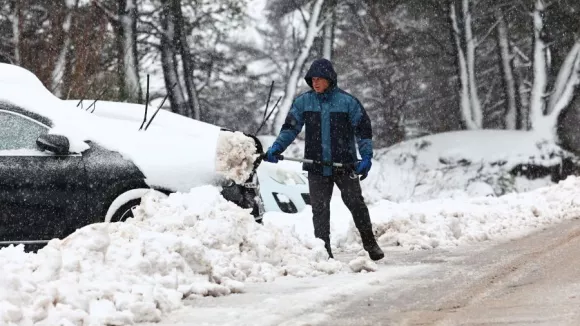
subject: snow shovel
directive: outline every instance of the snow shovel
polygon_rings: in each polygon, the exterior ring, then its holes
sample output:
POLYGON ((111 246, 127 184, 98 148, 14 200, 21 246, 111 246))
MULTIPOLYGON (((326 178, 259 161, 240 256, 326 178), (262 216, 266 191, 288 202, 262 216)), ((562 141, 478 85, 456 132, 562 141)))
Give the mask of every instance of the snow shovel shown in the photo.
MULTIPOLYGON (((355 166, 355 163, 344 163, 326 162, 315 160, 286 157, 283 155, 279 154, 275 156, 280 160, 284 160, 304 163, 311 164, 326 166, 330 166, 339 168, 343 169, 348 172, 351 179, 355 179, 358 178, 354 170, 355 166)), ((360 179, 364 181, 364 177, 360 179)), ((267 154, 263 154, 264 157, 267 154)))

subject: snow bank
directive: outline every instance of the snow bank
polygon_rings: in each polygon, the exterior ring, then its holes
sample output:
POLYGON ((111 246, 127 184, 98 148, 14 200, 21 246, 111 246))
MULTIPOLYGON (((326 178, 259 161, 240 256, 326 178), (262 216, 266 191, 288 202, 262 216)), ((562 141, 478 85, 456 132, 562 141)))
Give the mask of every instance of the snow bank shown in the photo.
POLYGON ((575 161, 574 157, 560 148, 554 142, 544 139, 542 135, 526 131, 490 130, 447 132, 423 137, 407 141, 388 148, 376 151, 374 164, 367 179, 362 183, 363 193, 368 202, 373 203, 383 199, 399 202, 408 201, 418 202, 445 197, 449 198, 482 196, 486 195, 497 196, 513 192, 522 192, 553 184, 551 177, 562 173, 565 160, 575 161))
POLYGON ((147 321, 159 321, 162 315, 182 306, 181 299, 194 296, 219 296, 244 291, 244 282, 267 282, 281 276, 316 276, 344 271, 346 265, 334 260, 329 260, 320 240, 302 241, 291 231, 255 223, 249 212, 223 199, 215 187, 205 186, 197 188, 186 194, 173 194, 167 198, 157 197, 152 193, 144 198, 142 204, 135 212, 136 217, 124 223, 95 224, 84 227, 63 240, 54 239, 36 254, 23 252, 22 247, 10 247, 0 250, 0 325, 116 325, 147 321))
POLYGON ((216 158, 216 170, 217 172, 239 184, 244 183, 250 176, 253 170, 254 163, 260 154, 256 153, 257 149, 254 140, 240 132, 221 132, 218 139, 216 158))
MULTIPOLYGON (((526 193, 514 193, 498 197, 444 198, 415 203, 408 202, 400 203, 384 200, 368 206, 376 238, 383 249, 390 247, 401 247, 412 250, 445 247, 452 247, 491 240, 505 240, 523 236, 537 230, 566 220, 580 217, 580 177, 570 177, 556 185, 540 188, 526 193)), ((338 251, 358 252, 362 249, 359 233, 353 223, 351 214, 341 201, 340 193, 336 192, 331 202, 331 245, 338 251)), ((313 234, 311 209, 308 205, 306 210, 296 214, 268 213, 263 217, 265 223, 292 230, 305 239, 313 234)), ((352 261, 352 271, 362 269, 363 262, 352 261)))
MULTIPOLYGON (((525 235, 537 229, 570 219, 580 217, 580 178, 570 177, 554 186, 540 188, 530 192, 494 197, 483 197, 464 199, 442 199, 427 201, 420 203, 398 203, 383 201, 371 209, 371 216, 379 243, 383 246, 400 246, 411 249, 425 249, 452 246, 489 240, 514 238, 525 235)), ((360 241, 355 228, 351 226, 347 234, 343 234, 345 246, 351 246, 360 241)))

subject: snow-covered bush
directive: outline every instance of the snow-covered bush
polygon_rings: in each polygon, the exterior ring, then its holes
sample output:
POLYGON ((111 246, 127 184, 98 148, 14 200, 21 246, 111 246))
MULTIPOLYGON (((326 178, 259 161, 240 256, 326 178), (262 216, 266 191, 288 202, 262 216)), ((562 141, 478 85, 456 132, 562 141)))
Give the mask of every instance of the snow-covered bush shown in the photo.
POLYGON ((460 131, 437 134, 406 141, 389 148, 377 150, 375 157, 376 163, 367 181, 363 181, 363 188, 366 200, 373 203, 380 199, 386 199, 394 201, 419 201, 443 197, 474 196, 500 196, 508 193, 527 191, 558 182, 578 170, 577 158, 554 143, 531 132, 498 130, 480 130, 476 131, 460 131))

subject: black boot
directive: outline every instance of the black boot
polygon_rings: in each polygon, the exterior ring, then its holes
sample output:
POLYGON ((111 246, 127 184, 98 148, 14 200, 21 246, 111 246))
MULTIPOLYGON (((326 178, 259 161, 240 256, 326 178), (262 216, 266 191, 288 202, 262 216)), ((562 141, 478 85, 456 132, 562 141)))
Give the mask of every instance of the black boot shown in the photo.
POLYGON ((369 246, 365 246, 364 248, 368 253, 370 258, 374 261, 380 260, 380 259, 384 258, 384 253, 377 243, 375 242, 373 245, 369 246))
POLYGON ((329 257, 329 259, 334 258, 331 250, 330 240, 324 240, 325 242, 325 247, 328 253, 329 257))
POLYGON ((374 261, 380 260, 380 259, 384 258, 384 253, 377 243, 373 233, 371 229, 365 229, 360 232, 361 238, 363 245, 364 250, 368 252, 370 258, 374 261))
POLYGON ((329 257, 329 259, 334 258, 331 250, 330 244, 325 244, 325 249, 326 247, 329 257))

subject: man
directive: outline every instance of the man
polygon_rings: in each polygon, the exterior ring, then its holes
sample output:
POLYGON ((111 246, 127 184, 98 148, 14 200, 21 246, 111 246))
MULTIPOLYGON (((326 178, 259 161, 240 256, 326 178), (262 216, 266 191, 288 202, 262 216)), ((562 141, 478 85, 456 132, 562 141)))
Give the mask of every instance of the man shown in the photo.
MULTIPOLYGON (((313 62, 305 77, 306 82, 313 90, 303 93, 295 99, 279 135, 266 154, 265 160, 274 163, 278 162, 277 155, 282 154, 306 125, 305 144, 305 158, 319 161, 351 164, 357 162, 355 139, 357 141, 362 160, 355 165, 355 172, 365 179, 370 169, 373 155, 371 122, 364 108, 356 98, 337 87, 337 75, 330 61, 321 58, 313 62)), ((340 170, 326 164, 322 165, 304 164, 303 169, 308 171, 309 189, 310 193, 315 237, 323 239, 330 258, 333 258, 330 243, 330 204, 334 183, 340 189, 342 200, 349 209, 362 240, 363 246, 372 260, 380 260, 385 256, 375 239, 368 210, 362 195, 359 179, 350 177, 350 171, 340 170)))

